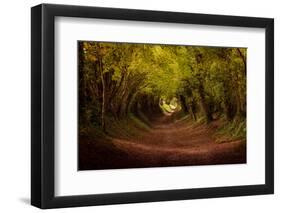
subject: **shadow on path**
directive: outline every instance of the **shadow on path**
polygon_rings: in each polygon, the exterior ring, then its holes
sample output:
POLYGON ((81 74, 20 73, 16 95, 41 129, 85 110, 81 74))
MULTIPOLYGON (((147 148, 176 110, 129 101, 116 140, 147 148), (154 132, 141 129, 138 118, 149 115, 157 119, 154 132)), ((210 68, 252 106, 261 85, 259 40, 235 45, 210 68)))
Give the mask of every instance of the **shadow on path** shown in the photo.
MULTIPOLYGON (((135 138, 129 140, 119 139, 113 139, 111 142, 115 148, 112 150, 104 150, 98 153, 97 151, 101 147, 91 148, 93 153, 89 152, 82 159, 86 159, 81 169, 103 169, 152 167, 175 166, 200 165, 229 164, 246 163, 246 147, 245 143, 239 140, 225 143, 216 143, 212 136, 216 130, 211 126, 195 124, 191 121, 184 120, 175 122, 172 121, 172 116, 165 115, 157 118, 153 120, 151 131, 146 132, 135 138)), ((87 153, 80 153, 81 155, 85 155, 87 153)))

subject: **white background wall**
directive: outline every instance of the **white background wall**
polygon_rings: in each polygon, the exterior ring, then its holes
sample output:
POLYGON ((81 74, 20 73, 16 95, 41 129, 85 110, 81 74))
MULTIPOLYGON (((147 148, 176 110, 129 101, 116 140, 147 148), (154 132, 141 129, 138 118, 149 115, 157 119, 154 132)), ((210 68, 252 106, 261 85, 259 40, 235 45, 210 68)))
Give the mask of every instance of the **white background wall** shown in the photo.
MULTIPOLYGON (((0 55, 0 139, 1 143, 0 156, 1 173, 0 178, 0 212, 39 212, 40 210, 29 205, 30 189, 30 7, 43 2, 35 0, 23 1, 10 0, 1 2, 0 17, 0 55)), ((280 129, 281 125, 280 112, 281 107, 280 90, 281 75, 279 71, 281 67, 280 61, 281 49, 280 41, 281 33, 281 17, 279 1, 269 0, 263 1, 237 0, 233 1, 219 0, 177 0, 167 1, 161 0, 157 1, 147 0, 138 1, 126 0, 121 1, 107 0, 82 0, 78 1, 72 0, 56 0, 51 1, 45 0, 44 3, 75 4, 94 6, 117 7, 143 9, 217 14, 271 17, 275 18, 275 108, 275 180, 275 195, 258 196, 180 201, 137 204, 116 205, 106 206, 50 210, 50 212, 128 212, 212 212, 220 213, 245 212, 280 212, 281 208, 281 133, 280 129)))

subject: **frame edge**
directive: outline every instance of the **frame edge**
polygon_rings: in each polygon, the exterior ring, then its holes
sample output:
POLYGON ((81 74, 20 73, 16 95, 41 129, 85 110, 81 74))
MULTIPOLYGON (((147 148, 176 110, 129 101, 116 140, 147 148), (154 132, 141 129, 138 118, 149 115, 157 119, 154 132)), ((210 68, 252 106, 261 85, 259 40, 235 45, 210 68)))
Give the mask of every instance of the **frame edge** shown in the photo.
MULTIPOLYGON (((274 40, 274 20, 267 18, 252 18, 247 24, 243 21, 245 17, 241 17, 212 15, 214 20, 220 17, 230 17, 226 21, 214 24, 212 25, 227 25, 235 18, 240 19, 242 25, 251 25, 251 27, 262 27, 266 29, 266 116, 266 180, 264 185, 257 185, 238 187, 225 187, 214 189, 209 188, 163 191, 153 191, 129 193, 86 195, 59 197, 54 197, 54 155, 51 150, 54 150, 54 142, 50 141, 54 136, 54 118, 49 116, 54 112, 54 102, 53 98, 54 94, 54 76, 50 69, 54 65, 53 54, 54 43, 53 26, 54 16, 61 14, 68 14, 79 8, 86 11, 86 6, 70 6, 62 5, 42 4, 31 8, 31 204, 42 209, 81 206, 129 203, 150 202, 205 198, 213 198, 233 196, 242 196, 274 193, 274 158, 273 154, 274 138, 274 92, 274 40), (64 7, 69 10, 63 12, 64 7), (258 24, 254 21, 260 21, 258 24), (157 194, 158 198, 154 198, 157 194)), ((148 11, 125 9, 100 8, 98 15, 104 10, 106 11, 119 10, 120 11, 132 11, 126 15, 115 14, 115 16, 128 17, 134 11, 147 13, 152 12, 162 15, 166 12, 160 11, 148 11)), ((174 16, 181 13, 167 12, 174 16)), ((92 6, 89 10, 94 9, 99 10, 92 6)), ((196 14, 198 16, 206 16, 203 14, 196 14)), ((195 14, 188 14, 192 16, 195 14)))
POLYGON ((42 204, 42 181, 41 168, 42 170, 41 161, 42 156, 41 151, 41 85, 42 87, 41 78, 41 66, 42 58, 41 60, 42 46, 42 5, 38 5, 31 8, 31 205, 41 208, 42 204))
POLYGON ((266 148, 265 153, 266 158, 265 171, 265 183, 267 187, 270 194, 274 194, 274 19, 268 19, 265 29, 266 39, 265 37, 266 58, 265 63, 266 61, 265 70, 266 74, 265 75, 266 104, 265 127, 266 128, 265 132, 266 136, 265 137, 266 148))

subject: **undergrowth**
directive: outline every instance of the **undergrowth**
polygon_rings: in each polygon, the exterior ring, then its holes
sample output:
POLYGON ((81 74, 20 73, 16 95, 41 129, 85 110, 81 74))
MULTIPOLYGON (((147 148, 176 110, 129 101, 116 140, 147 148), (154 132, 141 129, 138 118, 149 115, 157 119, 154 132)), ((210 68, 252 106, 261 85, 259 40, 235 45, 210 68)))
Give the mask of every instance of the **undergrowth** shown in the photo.
POLYGON ((236 118, 234 120, 230 122, 226 122, 224 121, 220 127, 219 126, 216 135, 215 133, 216 141, 216 142, 220 143, 229 141, 238 140, 242 140, 246 141, 246 119, 236 118))
POLYGON ((94 125, 87 127, 89 128, 84 128, 80 127, 80 135, 85 135, 90 136, 94 138, 101 139, 107 139, 114 138, 127 139, 129 138, 136 137, 141 133, 143 133, 143 131, 148 131, 150 130, 150 126, 144 121, 142 120, 147 119, 143 114, 143 119, 140 119, 133 114, 131 112, 126 118, 119 120, 112 117, 106 117, 106 131, 104 132, 100 127, 93 124, 94 125))

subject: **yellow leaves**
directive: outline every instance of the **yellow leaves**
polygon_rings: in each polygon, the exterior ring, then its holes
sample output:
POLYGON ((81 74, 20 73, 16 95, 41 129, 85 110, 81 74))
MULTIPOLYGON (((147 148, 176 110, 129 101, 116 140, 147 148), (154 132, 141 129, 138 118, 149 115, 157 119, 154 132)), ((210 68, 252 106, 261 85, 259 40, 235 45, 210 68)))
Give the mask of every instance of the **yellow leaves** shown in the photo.
POLYGON ((85 51, 89 50, 91 46, 90 42, 82 41, 83 49, 85 51))
POLYGON ((98 60, 96 56, 91 54, 87 54, 86 57, 87 60, 93 62, 97 61, 98 60))
POLYGON ((100 56, 105 56, 107 52, 107 49, 109 48, 102 46, 99 48, 99 50, 98 54, 102 55, 100 56))
MULTIPOLYGON (((108 43, 110 42, 83 42, 83 49, 89 73, 96 69, 94 63, 102 58, 103 69, 103 73, 112 72, 111 80, 118 81, 130 75, 130 77, 143 76, 145 87, 142 89, 147 92, 155 92, 158 94, 170 95, 184 89, 183 84, 184 80, 188 80, 190 85, 195 88, 201 83, 219 99, 221 95, 222 82, 223 83, 244 88, 246 83, 245 82, 243 72, 243 62, 237 53, 237 48, 224 48, 202 47, 181 46, 152 44, 108 43)), ((246 48, 239 48, 243 55, 246 56, 246 48)))

